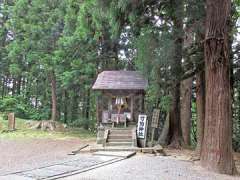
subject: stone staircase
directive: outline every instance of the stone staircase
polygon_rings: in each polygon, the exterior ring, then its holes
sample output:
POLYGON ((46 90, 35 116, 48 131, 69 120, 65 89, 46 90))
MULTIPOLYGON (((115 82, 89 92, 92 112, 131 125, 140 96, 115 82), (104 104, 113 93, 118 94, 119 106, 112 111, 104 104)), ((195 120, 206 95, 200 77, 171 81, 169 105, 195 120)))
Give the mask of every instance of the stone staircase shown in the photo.
POLYGON ((117 146, 132 147, 136 146, 136 133, 135 128, 111 128, 113 129, 109 129, 107 133, 106 146, 117 146))

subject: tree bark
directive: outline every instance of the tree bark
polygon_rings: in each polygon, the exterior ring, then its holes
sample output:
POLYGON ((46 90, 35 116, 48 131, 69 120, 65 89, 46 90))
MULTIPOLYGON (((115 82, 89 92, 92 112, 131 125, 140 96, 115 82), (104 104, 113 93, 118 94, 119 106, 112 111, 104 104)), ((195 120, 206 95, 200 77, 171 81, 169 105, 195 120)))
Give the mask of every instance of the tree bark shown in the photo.
POLYGON ((164 123, 164 125, 159 138, 158 141, 159 144, 164 146, 167 145, 168 136, 169 128, 169 123, 170 121, 169 116, 169 112, 166 117, 166 119, 164 123))
POLYGON ((85 123, 84 124, 84 129, 88 130, 89 128, 90 114, 90 88, 86 90, 87 92, 86 91, 85 101, 86 105, 85 106, 85 121, 89 121, 85 123))
POLYGON ((68 95, 67 90, 64 90, 63 93, 63 102, 64 100, 63 104, 64 118, 64 123, 67 124, 68 116, 68 108, 67 110, 68 104, 67 106, 68 102, 68 95))
POLYGON ((180 148, 180 147, 182 143, 182 137, 180 119, 180 85, 182 69, 181 66, 182 57, 183 41, 183 34, 184 36, 183 29, 183 2, 181 1, 173 0, 171 1, 171 5, 173 8, 174 12, 171 18, 172 18, 173 22, 173 28, 174 46, 174 50, 173 63, 171 67, 172 74, 174 78, 173 81, 173 85, 171 95, 172 93, 172 104, 170 112, 170 126, 169 130, 170 144, 169 146, 175 148, 180 148))
POLYGON ((54 72, 52 72, 50 73, 51 87, 51 93, 52 105, 51 120, 56 121, 57 117, 57 102, 56 87, 56 78, 54 72))
POLYGON ((184 142, 185 145, 190 146, 191 142, 190 136, 191 130, 191 116, 192 118, 191 109, 192 91, 192 87, 193 77, 187 79, 182 81, 181 84, 181 120, 181 124, 182 134, 184 142))
POLYGON ((220 173, 233 174, 235 168, 232 151, 232 126, 230 80, 230 74, 229 72, 230 68, 227 27, 227 21, 230 14, 231 0, 225 0, 219 1, 217 0, 207 0, 207 14, 206 23, 205 42, 204 46, 205 50, 204 54, 205 56, 206 98, 204 136, 201 153, 201 165, 210 170, 220 173))
POLYGON ((173 97, 172 106, 170 112, 170 125, 169 129, 170 139, 170 144, 169 146, 173 148, 180 148, 182 144, 182 139, 180 119, 180 84, 178 84, 178 85, 175 89, 173 97))
POLYGON ((196 151, 199 156, 201 153, 201 148, 203 139, 204 131, 204 126, 205 108, 205 75, 203 70, 196 75, 196 99, 197 117, 197 142, 196 151))

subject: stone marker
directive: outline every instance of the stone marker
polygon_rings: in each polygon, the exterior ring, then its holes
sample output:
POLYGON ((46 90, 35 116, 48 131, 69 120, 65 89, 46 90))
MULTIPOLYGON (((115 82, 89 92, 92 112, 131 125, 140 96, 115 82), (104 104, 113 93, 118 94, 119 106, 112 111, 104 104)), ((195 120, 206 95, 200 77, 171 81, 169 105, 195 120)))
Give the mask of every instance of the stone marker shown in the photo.
POLYGON ((8 116, 8 130, 12 131, 15 130, 15 114, 13 113, 9 113, 8 116))

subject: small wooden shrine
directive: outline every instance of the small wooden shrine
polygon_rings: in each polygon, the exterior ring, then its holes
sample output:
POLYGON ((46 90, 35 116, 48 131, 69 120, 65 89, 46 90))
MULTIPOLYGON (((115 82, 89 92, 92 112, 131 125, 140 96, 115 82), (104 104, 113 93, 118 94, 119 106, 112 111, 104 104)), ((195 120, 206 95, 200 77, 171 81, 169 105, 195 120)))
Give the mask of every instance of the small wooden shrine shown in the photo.
POLYGON ((92 88, 93 90, 97 90, 101 93, 97 98, 97 102, 96 107, 97 111, 96 118, 97 118, 98 130, 103 129, 116 127, 121 128, 135 126, 138 120, 138 115, 144 112, 144 99, 145 91, 148 86, 148 82, 139 72, 135 71, 102 71, 98 76, 92 88))

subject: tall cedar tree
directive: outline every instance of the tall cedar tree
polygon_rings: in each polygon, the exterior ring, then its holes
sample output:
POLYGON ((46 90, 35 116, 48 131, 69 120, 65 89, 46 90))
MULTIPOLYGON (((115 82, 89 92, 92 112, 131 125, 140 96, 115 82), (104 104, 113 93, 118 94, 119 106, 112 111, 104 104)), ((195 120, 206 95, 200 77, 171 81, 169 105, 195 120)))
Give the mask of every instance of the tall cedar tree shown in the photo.
POLYGON ((207 0, 205 43, 204 45, 205 51, 205 65, 206 87, 205 125, 204 130, 204 136, 201 154, 201 163, 203 167, 220 173, 233 174, 234 170, 234 164, 232 150, 232 125, 231 106, 230 77, 230 66, 227 27, 227 22, 230 17, 231 0, 225 0, 220 1, 216 0, 207 0))
POLYGON ((173 22, 173 28, 174 48, 174 52, 173 63, 171 68, 174 79, 173 81, 172 96, 173 99, 171 108, 170 113, 170 127, 169 131, 170 139, 170 146, 174 148, 178 148, 181 146, 182 142, 182 137, 180 121, 180 93, 181 69, 182 54, 183 42, 183 2, 180 2, 176 0, 171 0, 171 4, 173 8, 173 14, 171 18, 172 18, 173 22))

